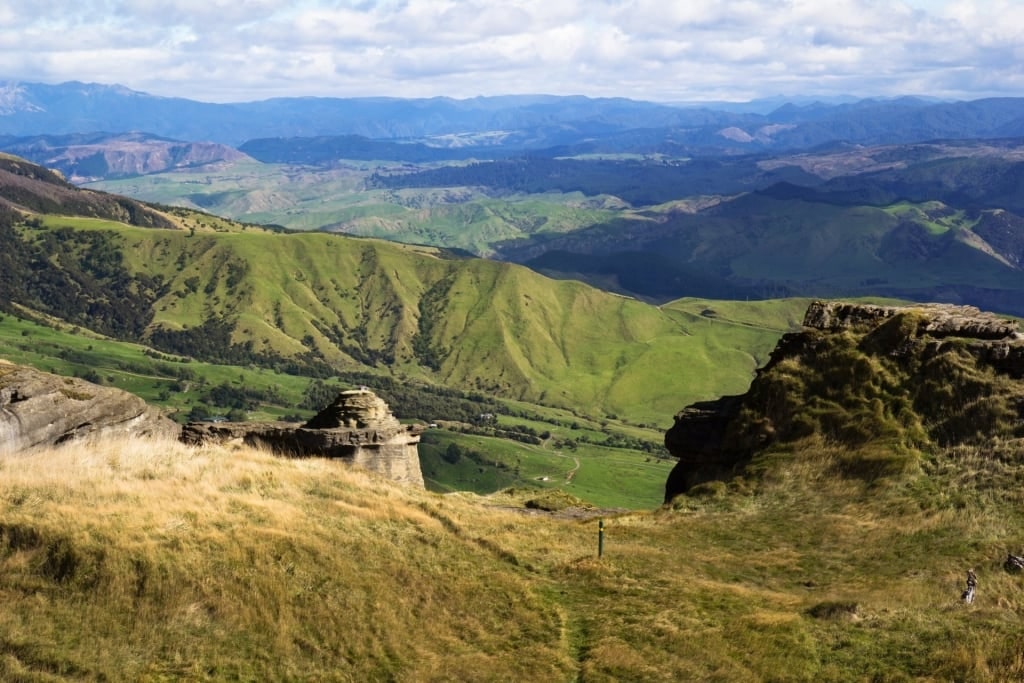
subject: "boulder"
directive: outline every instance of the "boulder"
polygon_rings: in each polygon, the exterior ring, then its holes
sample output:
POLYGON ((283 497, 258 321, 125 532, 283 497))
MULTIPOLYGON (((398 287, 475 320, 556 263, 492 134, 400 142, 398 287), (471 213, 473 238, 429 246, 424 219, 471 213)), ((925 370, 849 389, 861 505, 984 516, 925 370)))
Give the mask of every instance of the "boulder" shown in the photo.
POLYGON ((211 423, 205 422, 188 423, 182 432, 182 440, 190 444, 240 442, 250 445, 266 447, 279 454, 292 457, 319 457, 336 458, 382 475, 398 482, 424 488, 417 448, 423 428, 418 425, 402 425, 392 414, 386 403, 370 390, 363 389, 342 392, 332 404, 301 426, 284 422, 211 423))
POLYGON ((177 437, 181 427, 133 394, 115 388, 98 385, 77 378, 60 376, 0 360, 0 456, 34 448, 60 444, 76 438, 95 435, 107 436, 128 435, 177 437))

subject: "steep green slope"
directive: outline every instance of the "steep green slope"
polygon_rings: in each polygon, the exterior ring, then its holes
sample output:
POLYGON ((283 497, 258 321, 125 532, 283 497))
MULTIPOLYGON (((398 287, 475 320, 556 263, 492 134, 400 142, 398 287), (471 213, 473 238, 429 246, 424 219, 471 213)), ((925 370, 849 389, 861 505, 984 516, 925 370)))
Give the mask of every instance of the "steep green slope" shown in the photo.
MULTIPOLYGON (((616 414, 638 422, 659 422, 676 410, 681 397, 694 400, 745 389, 760 358, 796 317, 802 303, 767 303, 775 322, 762 327, 730 323, 726 314, 714 319, 675 305, 660 308, 593 289, 578 282, 549 280, 521 266, 475 259, 452 259, 437 250, 322 234, 225 233, 143 229, 108 222, 48 216, 36 227, 22 225, 7 233, 17 245, 61 245, 61 260, 49 259, 43 273, 87 272, 90 251, 69 247, 84 240, 117 261, 109 283, 117 282, 122 295, 107 305, 112 311, 133 310, 132 325, 144 324, 143 332, 110 330, 129 339, 133 334, 164 351, 223 363, 259 365, 319 376, 363 369, 577 410, 590 415, 616 414), (665 383, 666 369, 687 368, 686 377, 665 383)), ((88 314, 104 296, 86 292, 73 311, 50 307, 12 284, 10 300, 88 327, 88 314)))
MULTIPOLYGON (((746 388, 757 362, 796 317, 789 303, 768 304, 779 311, 772 325, 755 326, 728 323, 728 315, 710 316, 675 306, 656 307, 569 281, 551 281, 523 267, 501 262, 459 258, 435 249, 324 234, 278 234, 188 213, 165 214, 173 229, 140 228, 96 218, 22 214, 12 211, 0 213, 0 235, 6 267, 0 281, 0 302, 6 310, 28 309, 122 339, 142 341, 169 353, 220 363, 261 366, 320 378, 362 369, 565 408, 593 416, 620 415, 636 422, 657 423, 676 410, 680 398, 696 400, 746 388), (689 367, 693 372, 670 385, 662 381, 666 369, 689 367)), ((30 196, 41 196, 53 185, 77 197, 94 197, 25 162, 17 162, 40 177, 21 187, 30 196)))
POLYGON ((850 206, 788 195, 777 187, 773 193, 751 193, 695 213, 667 212, 660 219, 646 224, 617 222, 594 226, 563 235, 541 235, 500 249, 500 257, 526 264, 554 277, 576 277, 620 291, 657 299, 670 298, 680 290, 702 292, 721 298, 804 296, 825 298, 871 296, 970 303, 979 307, 1021 313, 1020 292, 1024 290, 1024 272, 1019 269, 1021 224, 1018 217, 999 211, 965 211, 937 202, 875 206, 850 206), (639 277, 636 263, 649 264, 639 277))

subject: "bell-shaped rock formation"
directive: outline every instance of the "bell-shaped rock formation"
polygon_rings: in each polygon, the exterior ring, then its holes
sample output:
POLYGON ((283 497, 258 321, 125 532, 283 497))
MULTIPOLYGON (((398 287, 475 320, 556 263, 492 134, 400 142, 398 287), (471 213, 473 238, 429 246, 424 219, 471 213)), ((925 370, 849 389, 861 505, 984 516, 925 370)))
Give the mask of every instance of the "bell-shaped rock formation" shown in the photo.
POLYGON ((963 444, 977 444, 1024 437, 1024 343, 1016 322, 972 307, 935 304, 900 307, 838 302, 813 302, 806 313, 803 331, 784 335, 746 394, 694 404, 680 411, 665 438, 666 448, 679 459, 666 484, 665 502, 703 481, 726 478, 740 473, 753 456, 767 449, 816 435, 829 442, 859 449, 872 442, 883 455, 870 464, 876 473, 904 466, 924 450, 963 444))
POLYGON ((417 425, 402 425, 392 414, 384 401, 366 388, 341 393, 333 403, 302 426, 281 422, 214 423, 199 422, 189 423, 182 432, 182 441, 194 444, 239 440, 243 443, 268 447, 276 453, 294 457, 317 457, 338 458, 385 476, 395 481, 420 487, 424 486, 417 448, 423 428, 417 425))

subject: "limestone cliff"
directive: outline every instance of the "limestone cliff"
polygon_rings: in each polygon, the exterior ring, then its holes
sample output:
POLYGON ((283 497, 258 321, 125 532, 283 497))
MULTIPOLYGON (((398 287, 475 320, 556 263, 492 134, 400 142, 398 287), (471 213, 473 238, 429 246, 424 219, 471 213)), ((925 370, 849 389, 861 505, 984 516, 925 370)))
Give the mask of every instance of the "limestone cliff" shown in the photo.
POLYGON ((666 484, 665 502, 700 482, 734 476, 758 453, 812 436, 856 449, 873 444, 892 456, 884 460, 887 466, 909 461, 924 451, 964 443, 977 444, 1024 437, 1024 342, 1015 322, 971 307, 933 304, 902 307, 836 302, 813 302, 805 315, 803 331, 784 335, 765 366, 758 371, 747 394, 694 404, 677 413, 674 426, 665 434, 666 447, 679 459, 666 484))
POLYGON ((341 393, 333 403, 302 426, 280 422, 219 423, 189 423, 182 431, 182 441, 194 444, 239 440, 245 444, 266 446, 278 454, 299 457, 315 456, 341 459, 399 482, 424 487, 417 449, 421 432, 421 427, 403 425, 392 415, 386 403, 366 388, 341 393))
POLYGON ((55 375, 0 360, 0 456, 32 448, 58 444, 80 437, 95 435, 107 436, 127 434, 150 436, 178 436, 179 426, 133 394, 114 388, 97 385, 80 379, 55 375))

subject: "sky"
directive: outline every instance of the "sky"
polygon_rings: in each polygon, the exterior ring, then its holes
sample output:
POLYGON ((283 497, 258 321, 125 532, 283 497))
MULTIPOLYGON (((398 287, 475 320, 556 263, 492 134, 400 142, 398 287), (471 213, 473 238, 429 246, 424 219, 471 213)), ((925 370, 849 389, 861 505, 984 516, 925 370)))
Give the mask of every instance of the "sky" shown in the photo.
POLYGON ((465 97, 534 93, 620 97, 664 102, 743 101, 772 96, 925 96, 949 99, 973 99, 992 96, 1024 96, 1024 0, 290 0, 3 0, 0 6, 0 80, 51 83, 78 81, 121 85, 151 94, 213 102, 240 102, 287 96, 465 97))

